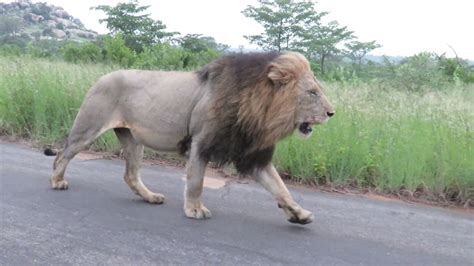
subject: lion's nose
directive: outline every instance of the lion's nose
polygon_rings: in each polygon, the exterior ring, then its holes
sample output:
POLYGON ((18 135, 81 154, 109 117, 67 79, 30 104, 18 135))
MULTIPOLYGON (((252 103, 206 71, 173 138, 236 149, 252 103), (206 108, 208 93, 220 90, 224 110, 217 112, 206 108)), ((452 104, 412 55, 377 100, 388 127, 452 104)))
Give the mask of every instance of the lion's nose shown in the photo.
POLYGON ((327 114, 330 118, 331 117, 336 113, 334 112, 327 112, 327 114))

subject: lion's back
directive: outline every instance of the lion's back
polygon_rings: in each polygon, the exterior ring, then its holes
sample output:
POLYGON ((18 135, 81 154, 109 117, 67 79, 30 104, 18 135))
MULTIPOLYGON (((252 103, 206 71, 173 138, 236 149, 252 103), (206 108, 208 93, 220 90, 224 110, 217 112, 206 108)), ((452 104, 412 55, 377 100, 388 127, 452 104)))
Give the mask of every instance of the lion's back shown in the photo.
POLYGON ((120 70, 108 74, 101 77, 88 92, 79 112, 78 119, 82 123, 88 123, 100 117, 107 117, 107 125, 113 128, 120 127, 130 128, 136 137, 149 146, 158 149, 169 150, 177 146, 177 142, 186 136, 189 128, 189 118, 192 111, 192 107, 201 96, 202 88, 196 74, 192 72, 175 72, 132 70, 120 70))

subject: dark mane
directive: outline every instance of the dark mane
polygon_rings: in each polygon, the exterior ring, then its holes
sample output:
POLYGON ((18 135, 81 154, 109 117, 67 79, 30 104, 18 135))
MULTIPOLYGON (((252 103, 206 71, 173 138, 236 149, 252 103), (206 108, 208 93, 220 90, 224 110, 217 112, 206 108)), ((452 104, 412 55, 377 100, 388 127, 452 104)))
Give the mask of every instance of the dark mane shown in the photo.
MULTIPOLYGON (((213 95, 212 110, 210 119, 215 126, 215 130, 200 142, 199 151, 200 155, 220 165, 232 162, 240 173, 247 174, 257 167, 264 167, 271 161, 274 149, 273 145, 264 148, 254 149, 256 143, 264 132, 257 130, 249 132, 241 122, 238 115, 244 100, 240 94, 244 91, 251 95, 258 90, 271 86, 270 82, 267 77, 269 64, 281 54, 275 53, 250 53, 246 54, 237 54, 225 56, 211 63, 198 72, 201 82, 210 84, 213 95)), ((262 104, 266 103, 269 99, 261 99, 262 104)), ((260 116, 266 114, 254 114, 260 116)))
POLYGON ((267 75, 267 67, 270 62, 280 55, 280 53, 272 52, 266 53, 255 53, 233 54, 222 57, 210 63, 197 72, 201 82, 211 81, 215 81, 225 75, 226 81, 238 86, 235 88, 240 90, 253 85, 262 79, 262 75, 267 75))

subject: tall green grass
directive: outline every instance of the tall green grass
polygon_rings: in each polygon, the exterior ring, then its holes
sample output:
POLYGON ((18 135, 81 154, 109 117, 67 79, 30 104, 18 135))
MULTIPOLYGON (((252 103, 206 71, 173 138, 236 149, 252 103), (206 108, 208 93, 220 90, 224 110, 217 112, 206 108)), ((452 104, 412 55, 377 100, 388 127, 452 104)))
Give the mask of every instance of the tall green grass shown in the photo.
MULTIPOLYGON (((326 92, 336 108, 337 113, 326 125, 315 126, 312 138, 303 141, 296 134, 278 144, 274 160, 279 170, 288 173, 295 179, 319 184, 352 185, 359 187, 370 187, 380 191, 391 192, 404 191, 441 196, 449 200, 474 203, 474 104, 474 87, 454 87, 449 90, 420 94, 399 91, 392 88, 379 88, 378 83, 370 84, 327 84, 326 92)), ((80 65, 25 58, 0 58, 0 133, 39 141, 43 143, 52 143, 65 140, 85 93, 98 77, 116 68, 103 65, 80 65)), ((102 137, 94 144, 96 149, 117 150, 118 144, 112 132, 102 137)))
MULTIPOLYGON (((53 61, 25 58, 0 58, 0 134, 36 140, 45 143, 61 142, 66 138, 85 94, 97 78, 106 73, 113 71, 115 67, 91 64, 77 65, 71 64, 60 61, 53 61)), ((113 136, 109 133, 100 138, 94 145, 99 149, 117 148, 117 143, 113 136)))
POLYGON ((382 191, 396 192, 403 190, 408 192, 441 196, 451 201, 465 202, 469 200, 474 203, 474 104, 474 87, 464 88, 455 88, 442 92, 437 91, 423 95, 384 89, 369 85, 343 85, 329 84, 326 92, 336 107, 336 115, 325 125, 315 126, 311 140, 303 140, 295 135, 278 144, 275 161, 280 171, 286 172, 300 180, 322 184, 327 183, 345 185, 354 185, 358 187, 372 187, 382 191))

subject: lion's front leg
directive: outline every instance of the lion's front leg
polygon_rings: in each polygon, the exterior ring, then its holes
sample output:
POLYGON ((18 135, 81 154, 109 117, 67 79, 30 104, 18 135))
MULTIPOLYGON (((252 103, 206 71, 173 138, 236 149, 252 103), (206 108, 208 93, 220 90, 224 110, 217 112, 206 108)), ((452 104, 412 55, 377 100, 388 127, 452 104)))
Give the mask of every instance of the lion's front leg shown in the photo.
POLYGON ((283 182, 281 178, 272 164, 271 163, 265 167, 261 169, 257 169, 254 175, 257 181, 271 193, 276 199, 279 207, 283 209, 288 218, 288 221, 293 223, 306 224, 311 223, 313 219, 312 213, 304 209, 294 201, 288 190, 286 186, 283 182))
POLYGON ((192 145, 189 160, 187 164, 187 174, 185 190, 184 195, 184 211, 186 216, 190 218, 197 219, 205 219, 211 217, 211 212, 202 204, 201 197, 203 186, 204 177, 207 161, 199 157, 197 150, 196 145, 192 145))

